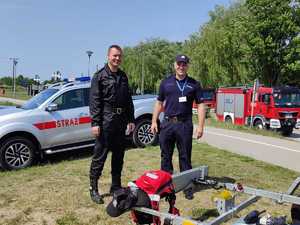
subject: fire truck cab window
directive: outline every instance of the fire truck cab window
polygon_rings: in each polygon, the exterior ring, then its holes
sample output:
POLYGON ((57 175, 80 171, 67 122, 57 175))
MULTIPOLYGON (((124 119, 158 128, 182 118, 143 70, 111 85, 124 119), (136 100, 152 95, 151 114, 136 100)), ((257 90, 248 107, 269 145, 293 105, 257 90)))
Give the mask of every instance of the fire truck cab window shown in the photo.
POLYGON ((269 94, 266 94, 262 95, 262 102, 264 102, 266 104, 270 104, 270 95, 269 94))
POLYGON ((84 89, 78 89, 76 90, 72 90, 64 93, 57 98, 55 99, 53 103, 56 103, 58 107, 58 110, 63 110, 81 107, 86 106, 85 99, 84 89))

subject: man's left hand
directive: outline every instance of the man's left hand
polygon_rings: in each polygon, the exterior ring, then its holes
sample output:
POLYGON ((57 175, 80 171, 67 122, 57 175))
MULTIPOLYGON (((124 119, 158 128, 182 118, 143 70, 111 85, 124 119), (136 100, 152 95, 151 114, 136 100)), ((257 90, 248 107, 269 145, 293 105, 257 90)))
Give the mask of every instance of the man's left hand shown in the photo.
POLYGON ((135 124, 134 123, 130 123, 128 124, 127 125, 127 131, 128 133, 132 133, 133 132, 135 128, 135 124))
POLYGON ((203 136, 203 128, 199 126, 198 126, 196 130, 196 138, 199 139, 203 136))

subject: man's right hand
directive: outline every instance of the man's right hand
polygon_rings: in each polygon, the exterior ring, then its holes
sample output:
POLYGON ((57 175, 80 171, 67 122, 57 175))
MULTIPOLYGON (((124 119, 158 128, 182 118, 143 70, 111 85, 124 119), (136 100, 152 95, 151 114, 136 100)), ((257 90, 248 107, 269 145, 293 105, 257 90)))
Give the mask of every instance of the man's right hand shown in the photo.
POLYGON ((154 134, 156 134, 158 131, 157 122, 152 122, 151 128, 151 132, 154 134))
POLYGON ((99 126, 95 126, 91 128, 92 135, 95 135, 93 136, 98 137, 100 134, 100 127, 99 126))

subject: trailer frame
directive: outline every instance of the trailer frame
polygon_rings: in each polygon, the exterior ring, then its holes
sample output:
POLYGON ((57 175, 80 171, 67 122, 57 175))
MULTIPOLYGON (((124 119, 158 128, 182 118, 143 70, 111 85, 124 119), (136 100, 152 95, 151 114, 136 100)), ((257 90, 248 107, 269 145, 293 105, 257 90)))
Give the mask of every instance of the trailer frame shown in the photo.
POLYGON ((196 168, 179 173, 172 176, 173 182, 175 189, 176 193, 180 192, 187 188, 192 188, 194 193, 199 192, 206 189, 213 188, 217 189, 224 188, 233 192, 245 193, 251 196, 244 201, 222 214, 212 220, 207 222, 203 222, 199 221, 189 218, 181 216, 174 215, 169 213, 157 211, 155 210, 143 207, 134 207, 133 209, 137 211, 152 215, 161 218, 162 224, 179 225, 218 225, 230 219, 237 213, 246 208, 257 201, 262 197, 274 200, 279 204, 288 203, 300 205, 300 197, 293 195, 297 189, 300 185, 300 177, 296 178, 285 193, 276 192, 244 186, 238 183, 224 182, 220 181, 220 179, 215 177, 208 177, 208 166, 201 166, 196 168))

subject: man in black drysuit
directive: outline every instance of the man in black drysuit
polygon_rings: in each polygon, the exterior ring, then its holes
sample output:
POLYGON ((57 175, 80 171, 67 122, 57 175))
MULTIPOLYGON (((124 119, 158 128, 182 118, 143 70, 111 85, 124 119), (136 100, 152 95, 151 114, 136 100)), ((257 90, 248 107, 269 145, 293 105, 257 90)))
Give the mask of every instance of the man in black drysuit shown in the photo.
POLYGON ((104 203, 102 196, 98 193, 98 180, 101 175, 107 156, 109 149, 112 153, 111 166, 111 173, 112 181, 110 191, 112 193, 120 188, 121 188, 121 174, 123 166, 124 153, 125 149, 124 143, 125 139, 125 131, 127 126, 128 133, 134 131, 134 108, 129 88, 127 75, 122 70, 118 69, 122 59, 122 49, 117 45, 111 45, 108 50, 108 63, 94 75, 91 83, 90 100, 90 109, 92 130, 92 134, 96 137, 96 141, 90 169, 90 194, 91 198, 95 203, 100 204, 104 203))

